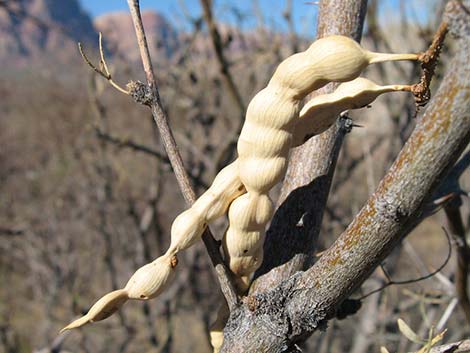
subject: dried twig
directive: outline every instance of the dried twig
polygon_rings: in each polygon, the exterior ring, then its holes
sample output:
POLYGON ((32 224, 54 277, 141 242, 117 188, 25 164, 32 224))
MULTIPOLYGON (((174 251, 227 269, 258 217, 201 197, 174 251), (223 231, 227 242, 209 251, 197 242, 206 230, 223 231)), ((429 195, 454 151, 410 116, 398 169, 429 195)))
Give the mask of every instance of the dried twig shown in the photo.
POLYGON ((102 40, 102 35, 100 31, 99 36, 99 47, 100 57, 99 68, 96 67, 89 59, 84 52, 82 45, 79 41, 78 45, 79 51, 82 57, 89 67, 90 67, 97 73, 103 77, 115 88, 119 91, 123 93, 128 95, 129 93, 128 91, 120 86, 112 79, 112 75, 109 71, 108 66, 106 62, 105 57, 102 40))
MULTIPOLYGON (((168 119, 161 103, 156 80, 151 61, 150 55, 141 17, 139 2, 138 0, 128 0, 128 3, 136 34, 147 82, 147 90, 152 100, 145 103, 151 108, 153 116, 160 133, 164 147, 167 153, 183 196, 190 206, 196 199, 196 195, 190 184, 188 175, 185 169, 174 138, 171 130, 168 124, 168 119)), ((230 308, 234 307, 238 300, 233 286, 231 282, 229 269, 225 266, 219 252, 219 246, 207 227, 202 237, 207 250, 215 269, 225 298, 230 308)))
MULTIPOLYGON (((156 158, 165 163, 170 163, 168 157, 164 154, 150 147, 136 142, 131 139, 127 138, 123 138, 118 136, 113 135, 104 131, 97 126, 94 127, 97 137, 120 148, 126 148, 152 156, 156 158)), ((193 174, 189 172, 188 175, 195 185, 199 185, 205 188, 208 187, 207 183, 198 176, 193 174)))
POLYGON ((456 236, 456 240, 457 260, 455 274, 455 283, 456 293, 466 318, 468 326, 470 323, 470 300, 467 291, 468 278, 470 262, 470 248, 466 239, 466 233, 460 209, 460 205, 461 201, 459 196, 450 202, 445 204, 444 209, 447 219, 448 226, 452 234, 456 236))
POLYGON ((438 273, 441 272, 448 263, 451 257, 452 251, 452 247, 451 240, 450 236, 445 228, 443 228, 444 232, 446 236, 448 246, 448 250, 447 255, 444 261, 438 268, 431 272, 418 278, 407 280, 397 281, 392 279, 385 268, 382 265, 381 268, 387 280, 387 282, 382 286, 373 290, 370 292, 360 297, 358 300, 362 300, 372 295, 385 289, 390 286, 395 285, 403 285, 415 283, 428 279, 434 276, 438 273))
POLYGON ((443 21, 435 34, 432 43, 426 52, 421 54, 420 58, 422 70, 422 74, 420 82, 412 86, 412 92, 415 98, 416 108, 417 111, 428 102, 431 97, 430 88, 430 84, 437 64, 444 40, 448 31, 447 23, 443 21))

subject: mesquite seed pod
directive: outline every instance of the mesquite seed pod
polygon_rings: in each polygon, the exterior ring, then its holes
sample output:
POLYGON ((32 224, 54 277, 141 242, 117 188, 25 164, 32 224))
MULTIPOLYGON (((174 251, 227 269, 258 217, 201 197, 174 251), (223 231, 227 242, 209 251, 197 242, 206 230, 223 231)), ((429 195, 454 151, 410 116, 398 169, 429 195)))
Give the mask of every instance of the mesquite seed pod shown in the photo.
POLYGON ((319 134, 328 129, 334 123, 341 112, 348 110, 361 108, 371 103, 380 95, 387 92, 398 91, 410 91, 412 86, 406 85, 391 85, 381 86, 368 79, 359 77, 350 82, 342 83, 333 93, 316 96, 306 103, 299 114, 299 119, 295 128, 293 136, 293 147, 298 146, 305 142, 305 137, 319 134))
POLYGON ((263 254, 264 228, 272 216, 273 208, 267 192, 284 176, 287 165, 287 156, 292 140, 292 134, 299 111, 299 103, 307 94, 331 81, 349 81, 357 77, 367 65, 378 62, 400 60, 418 60, 418 54, 388 54, 374 53, 363 49, 354 41, 346 37, 332 36, 315 41, 305 52, 296 54, 286 59, 280 64, 266 88, 256 95, 248 106, 246 120, 238 145, 239 159, 224 172, 217 176, 213 186, 188 210, 179 216, 172 227, 172 243, 167 253, 150 264, 143 266, 131 278, 124 289, 112 292, 101 298, 84 317, 68 325, 65 329, 81 326, 86 323, 104 319, 120 308, 128 298, 147 300, 159 294, 173 278, 177 252, 193 244, 201 235, 207 223, 223 214, 228 206, 233 201, 229 214, 230 225, 224 240, 224 247, 232 270, 241 276, 244 282, 248 283, 248 277, 260 264, 263 254), (243 186, 247 189, 247 194, 235 199, 244 192, 243 186))

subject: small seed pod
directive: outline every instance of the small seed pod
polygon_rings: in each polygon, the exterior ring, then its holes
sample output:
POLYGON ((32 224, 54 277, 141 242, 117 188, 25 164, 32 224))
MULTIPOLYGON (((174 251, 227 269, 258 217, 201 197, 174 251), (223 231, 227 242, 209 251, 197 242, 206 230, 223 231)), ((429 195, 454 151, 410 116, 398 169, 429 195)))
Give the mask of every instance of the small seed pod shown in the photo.
POLYGON ((109 293, 104 296, 96 302, 84 316, 74 321, 62 329, 61 329, 60 333, 71 329, 80 327, 88 323, 104 320, 120 309, 125 302, 129 299, 127 291, 123 289, 119 289, 109 293))
POLYGON ((316 96, 304 105, 299 115, 299 119, 294 131, 293 138, 293 147, 298 146, 305 142, 305 138, 319 134, 326 130, 334 123, 341 112, 348 110, 361 108, 370 104, 380 95, 387 92, 400 91, 410 91, 412 86, 406 85, 391 85, 381 86, 376 84, 372 81, 364 78, 359 77, 352 81, 341 84, 333 93, 316 96))

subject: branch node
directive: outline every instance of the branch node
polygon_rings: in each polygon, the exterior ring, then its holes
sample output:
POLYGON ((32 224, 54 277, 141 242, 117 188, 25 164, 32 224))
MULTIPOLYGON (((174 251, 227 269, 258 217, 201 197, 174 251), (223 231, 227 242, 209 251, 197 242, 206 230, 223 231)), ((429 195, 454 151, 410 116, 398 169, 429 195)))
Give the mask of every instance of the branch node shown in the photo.
POLYGON ((130 81, 126 86, 130 96, 138 103, 149 106, 151 106, 154 101, 154 97, 153 92, 150 86, 140 81, 130 81))

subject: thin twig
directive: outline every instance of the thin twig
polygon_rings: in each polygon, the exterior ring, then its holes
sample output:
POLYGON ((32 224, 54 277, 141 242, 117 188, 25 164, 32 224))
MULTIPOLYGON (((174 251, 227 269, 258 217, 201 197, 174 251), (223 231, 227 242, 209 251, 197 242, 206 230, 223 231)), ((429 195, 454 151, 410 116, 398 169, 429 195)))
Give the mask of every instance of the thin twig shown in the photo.
POLYGON ((102 35, 100 31, 99 36, 99 40, 100 62, 100 68, 97 68, 90 60, 84 52, 82 45, 79 41, 78 48, 81 55, 84 60, 88 66, 92 68, 98 74, 103 77, 115 88, 119 91, 129 96, 129 91, 120 86, 112 79, 112 75, 109 71, 105 58, 103 46, 102 41, 102 35))
MULTIPOLYGON (((140 12, 139 0, 128 0, 131 16, 133 21, 138 43, 149 90, 153 99, 149 103, 155 121, 161 136, 163 145, 167 153, 178 183, 184 198, 189 205, 195 202, 196 198, 195 193, 190 184, 188 175, 185 169, 174 138, 171 130, 168 124, 168 118, 161 104, 157 84, 152 65, 147 42, 140 12)), ((209 228, 206 228, 202 238, 212 262, 215 268, 222 292, 231 310, 238 302, 237 296, 231 281, 229 269, 225 266, 220 255, 218 244, 212 235, 209 228)))
POLYGON ((213 47, 219 67, 220 72, 223 77, 224 78, 229 89, 229 92, 233 98, 239 109, 243 113, 245 110, 245 106, 239 90, 236 85, 230 70, 230 65, 224 54, 223 47, 224 47, 218 27, 213 17, 212 4, 212 0, 199 0, 203 9, 205 22, 206 22, 213 47))
POLYGON ((455 287, 457 296, 459 300, 459 303, 465 315, 468 325, 470 325, 470 300, 467 291, 470 257, 470 248, 467 242, 465 228, 460 209, 460 202, 461 204, 460 196, 444 206, 444 210, 447 218, 447 224, 452 234, 456 236, 456 240, 457 260, 455 274, 455 287))
POLYGON ((425 275, 418 278, 414 279, 399 281, 395 281, 391 279, 388 273, 383 266, 380 266, 388 282, 384 285, 360 297, 358 300, 363 300, 371 295, 381 291, 388 287, 392 285, 401 285, 410 284, 422 281, 428 279, 432 277, 441 271, 448 263, 451 257, 452 252, 452 248, 451 239, 449 234, 445 228, 442 228, 446 237, 448 245, 448 252, 446 258, 442 264, 435 270, 425 275))
MULTIPOLYGON (((97 126, 95 126, 95 130, 97 137, 120 148, 126 148, 152 156, 156 158, 165 163, 169 164, 170 162, 166 155, 150 147, 136 142, 132 140, 127 138, 123 138, 107 133, 101 129, 97 126)), ((207 188, 208 186, 206 182, 202 180, 199 176, 189 173, 188 175, 194 184, 207 188)))
POLYGON ((429 48, 422 54, 420 56, 422 70, 422 74, 420 82, 412 86, 412 92, 415 98, 416 106, 417 111, 429 101, 431 97, 430 88, 430 84, 437 64, 444 40, 448 31, 447 23, 444 20, 440 25, 434 36, 433 41, 429 48))

